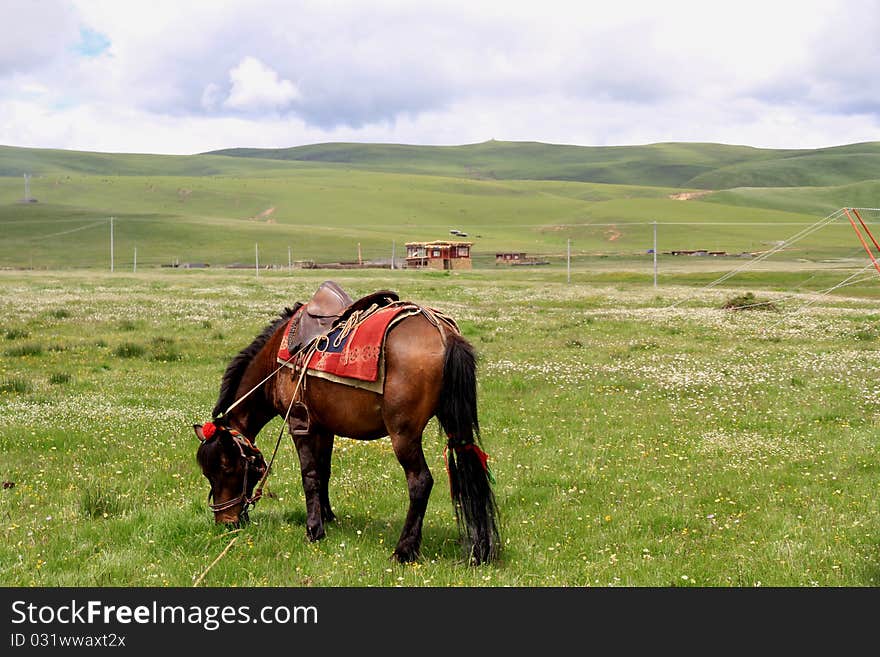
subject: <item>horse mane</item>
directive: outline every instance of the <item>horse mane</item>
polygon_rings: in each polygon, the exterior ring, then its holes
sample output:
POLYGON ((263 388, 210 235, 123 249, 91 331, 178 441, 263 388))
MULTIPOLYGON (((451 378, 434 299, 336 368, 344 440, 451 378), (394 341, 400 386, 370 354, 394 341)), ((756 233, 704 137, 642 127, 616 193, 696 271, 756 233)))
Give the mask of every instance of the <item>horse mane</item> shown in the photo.
POLYGON ((261 334, 257 336, 249 346, 239 352, 230 362, 226 369, 221 382, 219 398, 212 412, 212 417, 216 419, 220 415, 236 401, 236 393, 246 371, 252 360, 279 328, 284 323, 288 321, 303 304, 298 301, 293 308, 286 307, 280 317, 265 327, 261 334))

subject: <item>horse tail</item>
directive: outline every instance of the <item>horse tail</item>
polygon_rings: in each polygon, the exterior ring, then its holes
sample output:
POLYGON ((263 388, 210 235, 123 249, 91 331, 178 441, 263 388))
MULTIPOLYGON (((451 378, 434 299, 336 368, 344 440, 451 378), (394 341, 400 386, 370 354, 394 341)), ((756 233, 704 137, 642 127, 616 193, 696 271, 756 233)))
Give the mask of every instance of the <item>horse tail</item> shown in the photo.
POLYGON ((488 457, 479 447, 480 436, 477 409, 476 358, 472 345, 460 335, 449 332, 447 338, 444 361, 443 382, 438 407, 437 417, 448 438, 445 454, 452 498, 460 533, 469 561, 478 564, 493 560, 501 549, 497 521, 497 508, 492 486, 491 474, 487 464, 488 457))

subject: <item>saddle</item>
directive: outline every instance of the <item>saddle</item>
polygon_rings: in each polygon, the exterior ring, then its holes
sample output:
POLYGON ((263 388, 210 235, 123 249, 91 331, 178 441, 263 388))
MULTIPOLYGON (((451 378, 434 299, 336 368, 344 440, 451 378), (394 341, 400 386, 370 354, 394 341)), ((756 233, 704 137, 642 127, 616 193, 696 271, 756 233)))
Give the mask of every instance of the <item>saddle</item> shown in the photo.
MULTIPOLYGON (((295 338, 297 348, 307 344, 317 336, 327 332, 334 323, 353 302, 350 296, 336 283, 332 281, 326 281, 320 285, 318 289, 309 301, 305 304, 294 332, 291 333, 291 342, 295 338)), ((290 348, 291 353, 296 349, 290 348)))
POLYGON ((379 308, 399 300, 399 296, 395 292, 388 290, 381 290, 367 295, 355 301, 334 281, 325 281, 303 307, 296 324, 290 332, 288 350, 293 353, 308 344, 317 337, 329 333, 336 324, 346 321, 354 312, 365 310, 374 305, 379 308))
MULTIPOLYGON (((367 295, 355 301, 334 281, 325 281, 319 287, 312 297, 304 306, 299 314, 296 325, 290 331, 288 349, 291 354, 307 345, 319 336, 328 334, 337 324, 345 321, 356 312, 366 310, 372 306, 383 307, 400 300, 395 292, 388 290, 381 290, 367 295)), ((309 418, 307 406, 301 400, 302 391, 299 392, 300 399, 294 402, 290 418, 293 435, 306 435, 309 431, 309 418)))

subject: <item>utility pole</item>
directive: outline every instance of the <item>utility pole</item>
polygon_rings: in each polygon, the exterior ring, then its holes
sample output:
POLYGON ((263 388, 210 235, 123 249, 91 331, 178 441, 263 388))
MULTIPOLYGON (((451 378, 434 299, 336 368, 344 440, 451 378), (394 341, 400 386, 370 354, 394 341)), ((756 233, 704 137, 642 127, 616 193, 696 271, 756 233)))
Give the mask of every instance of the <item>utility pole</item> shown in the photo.
POLYGON ((136 273, 137 269, 137 247, 134 247, 134 252, 133 269, 133 273, 136 273))
POLYGON ((395 269, 396 251, 396 241, 393 241, 392 246, 392 250, 391 269, 393 270, 395 269))
POLYGON ((255 243, 255 274, 258 279, 259 276, 259 256, 258 243, 255 243))
POLYGON ((111 273, 113 273, 115 269, 114 256, 114 217, 111 216, 110 221, 110 265, 111 273))
POLYGON ((292 257, 291 246, 288 246, 288 270, 292 272, 292 257))
POLYGON ((657 223, 656 219, 653 223, 653 282, 654 288, 658 288, 658 264, 657 241, 657 223))
POLYGON ((567 283, 571 283, 571 240, 570 237, 567 241, 567 283))

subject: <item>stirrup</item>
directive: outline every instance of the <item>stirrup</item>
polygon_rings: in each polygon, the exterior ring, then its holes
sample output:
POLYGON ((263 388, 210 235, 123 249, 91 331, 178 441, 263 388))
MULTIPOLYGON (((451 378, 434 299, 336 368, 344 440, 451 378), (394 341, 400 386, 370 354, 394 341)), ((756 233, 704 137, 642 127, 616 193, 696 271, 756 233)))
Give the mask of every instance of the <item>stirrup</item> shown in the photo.
POLYGON ((294 403, 291 414, 288 420, 292 436, 304 436, 310 434, 310 417, 307 406, 301 400, 294 403))

